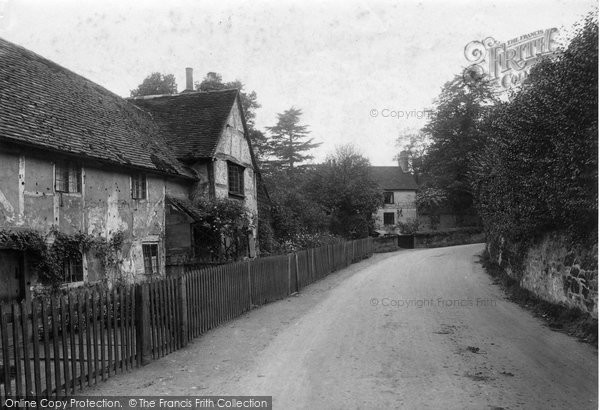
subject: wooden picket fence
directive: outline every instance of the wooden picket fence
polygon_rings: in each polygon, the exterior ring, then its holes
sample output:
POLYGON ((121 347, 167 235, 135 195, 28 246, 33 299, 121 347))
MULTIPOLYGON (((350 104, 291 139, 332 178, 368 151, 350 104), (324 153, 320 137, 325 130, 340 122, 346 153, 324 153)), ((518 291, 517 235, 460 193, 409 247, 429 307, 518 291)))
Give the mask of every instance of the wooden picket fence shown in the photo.
POLYGON ((194 269, 176 277, 170 277, 101 293, 75 293, 62 297, 0 306, 0 403, 7 398, 16 399, 37 397, 62 398, 73 395, 87 387, 166 355, 187 345, 188 341, 219 325, 240 315, 254 307, 283 298, 339 269, 372 255, 372 240, 368 238, 302 251, 292 254, 262 258, 203 269, 194 269))

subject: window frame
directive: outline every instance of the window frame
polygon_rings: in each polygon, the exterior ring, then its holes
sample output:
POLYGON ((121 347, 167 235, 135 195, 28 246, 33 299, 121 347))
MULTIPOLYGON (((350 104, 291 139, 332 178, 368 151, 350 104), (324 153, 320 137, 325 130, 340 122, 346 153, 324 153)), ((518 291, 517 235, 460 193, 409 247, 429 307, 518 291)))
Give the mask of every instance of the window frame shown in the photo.
POLYGON ((394 212, 384 212, 383 215, 383 222, 384 226, 388 226, 395 225, 396 222, 395 217, 396 216, 394 212), (392 223, 386 223, 386 216, 389 218, 391 215, 392 223))
POLYGON ((384 204, 388 205, 391 204, 395 204, 394 197, 394 192, 392 191, 384 191, 384 204), (388 203, 387 199, 387 195, 389 195, 391 199, 390 200, 388 203))
POLYGON ((231 162, 227 162, 227 172, 228 192, 231 197, 245 198, 245 180, 244 176, 245 172, 245 167, 235 163, 231 162), (238 180, 233 183, 240 185, 233 188, 239 188, 239 190, 232 190, 232 175, 233 177, 232 168, 238 173, 234 174, 239 176, 238 180))
POLYGON ((131 198, 135 200, 143 200, 147 199, 147 175, 143 173, 131 174, 131 198))
POLYGON ((157 242, 149 242, 147 243, 142 243, 142 257, 144 265, 144 274, 149 276, 156 275, 160 275, 160 254, 159 247, 157 242), (156 252, 155 255, 151 253, 154 248, 156 252), (153 258, 155 258, 155 264, 153 264, 153 258))
POLYGON ((81 165, 78 161, 66 159, 58 159, 54 161, 54 191, 57 193, 81 193, 82 189, 82 176, 83 174, 81 165), (59 179, 58 177, 60 173, 61 177, 59 179))
POLYGON ((63 261, 62 274, 63 277, 62 284, 67 286, 77 284, 84 283, 85 279, 84 275, 83 262, 83 255, 80 254, 79 258, 75 258, 69 257, 63 261), (77 280, 73 280, 74 277, 77 280))

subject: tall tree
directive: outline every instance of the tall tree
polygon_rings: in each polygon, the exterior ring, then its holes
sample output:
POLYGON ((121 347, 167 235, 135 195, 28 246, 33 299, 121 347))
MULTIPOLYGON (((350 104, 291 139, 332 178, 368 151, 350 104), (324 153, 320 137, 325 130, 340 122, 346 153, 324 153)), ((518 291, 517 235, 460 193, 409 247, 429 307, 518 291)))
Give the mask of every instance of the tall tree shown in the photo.
POLYGON ((222 77, 219 73, 209 72, 201 82, 195 85, 196 89, 200 91, 210 91, 226 89, 238 89, 240 93, 240 97, 243 110, 247 125, 250 129, 254 129, 256 112, 255 111, 262 106, 257 101, 257 95, 255 91, 248 92, 244 91, 244 85, 240 80, 236 80, 228 82, 223 82, 222 77))
POLYGON ((173 74, 162 74, 158 72, 154 72, 145 78, 141 84, 135 89, 130 91, 131 97, 136 97, 150 95, 169 94, 173 94, 177 93, 177 86, 175 78, 173 74))
MULTIPOLYGON (((412 131, 408 130, 401 133, 396 140, 396 146, 407 153, 409 169, 414 175, 419 184, 421 181, 421 176, 425 173, 424 160, 430 141, 427 135, 421 131, 412 131)), ((399 160, 401 153, 398 153, 394 158, 395 160, 399 160)))
POLYGON ((441 188, 447 192, 449 202, 456 212, 462 211, 472 206, 473 198, 469 177, 469 173, 473 166, 475 156, 485 145, 485 134, 480 132, 480 127, 485 116, 497 99, 493 89, 487 81, 465 83, 463 76, 457 76, 452 80, 445 84, 438 99, 436 107, 430 120, 422 130, 431 141, 424 159, 423 167, 427 169, 430 185, 437 188, 441 188))
POLYGON ((278 120, 277 125, 266 128, 271 133, 269 144, 269 148, 272 159, 267 162, 271 165, 281 166, 291 170, 297 164, 313 158, 314 157, 307 152, 321 145, 321 143, 314 143, 312 138, 307 138, 310 133, 307 125, 300 125, 301 110, 297 108, 292 107, 283 113, 277 114, 278 120))

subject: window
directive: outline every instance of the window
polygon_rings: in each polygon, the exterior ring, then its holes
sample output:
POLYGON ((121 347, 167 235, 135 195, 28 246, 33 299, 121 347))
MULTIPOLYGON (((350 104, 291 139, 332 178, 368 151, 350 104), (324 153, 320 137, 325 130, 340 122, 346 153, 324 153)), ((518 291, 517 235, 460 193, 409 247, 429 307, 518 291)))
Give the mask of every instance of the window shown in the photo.
POLYGON ((228 163, 228 176, 229 194, 237 196, 244 196, 244 167, 232 163, 228 163))
POLYGON ((144 264, 145 274, 149 275, 158 274, 159 272, 158 249, 158 244, 144 244, 142 245, 144 264))
POLYGON ((81 168, 77 163, 73 161, 60 160, 55 162, 55 191, 68 193, 81 192, 81 168))
POLYGON ((395 223, 395 216, 393 212, 387 212, 383 214, 384 218, 384 225, 394 225, 395 223))
POLYGON ((67 258, 63 261, 63 273, 64 283, 83 282, 83 268, 81 255, 78 256, 67 258))
POLYGON ((384 204, 394 204, 394 193, 392 192, 384 192, 384 204))
POLYGON ((136 174, 131 177, 132 185, 132 199, 146 199, 146 194, 147 188, 146 190, 147 183, 145 174, 136 174))

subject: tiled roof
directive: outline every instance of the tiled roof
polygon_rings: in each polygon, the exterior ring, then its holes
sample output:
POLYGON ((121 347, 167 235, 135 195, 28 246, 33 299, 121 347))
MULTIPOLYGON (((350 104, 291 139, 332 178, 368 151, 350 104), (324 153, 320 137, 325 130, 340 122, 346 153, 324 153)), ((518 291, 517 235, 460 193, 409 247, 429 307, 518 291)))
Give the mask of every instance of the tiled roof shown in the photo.
POLYGON ((175 95, 150 96, 133 98, 129 99, 132 103, 149 112, 158 123, 172 136, 169 145, 175 151, 178 158, 183 159, 209 158, 213 156, 219 139, 238 94, 238 89, 203 92, 186 92, 175 95))
POLYGON ((377 183, 380 188, 386 190, 416 190, 418 187, 412 174, 403 172, 399 166, 370 166, 370 175, 372 180, 377 183))
POLYGON ((192 173, 178 161, 168 147, 162 130, 147 113, 110 91, 34 53, 0 38, 0 140, 30 145, 123 165, 176 175, 192 177, 192 173))
POLYGON ((182 198, 174 197, 166 194, 166 201, 180 211, 186 214, 196 221, 202 221, 205 217, 201 211, 195 206, 191 200, 182 198))

